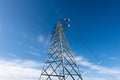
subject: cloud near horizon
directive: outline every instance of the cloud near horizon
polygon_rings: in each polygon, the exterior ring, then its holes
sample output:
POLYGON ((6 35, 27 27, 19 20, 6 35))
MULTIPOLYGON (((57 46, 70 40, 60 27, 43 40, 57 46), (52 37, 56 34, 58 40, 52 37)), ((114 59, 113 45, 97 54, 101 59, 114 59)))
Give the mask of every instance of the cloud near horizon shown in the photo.
POLYGON ((0 80, 38 80, 39 78, 39 74, 40 76, 41 69, 39 69, 42 64, 31 60, 19 60, 21 59, 12 60, 0 59, 0 80))
MULTIPOLYGON (((0 58, 0 80, 38 80, 42 69, 42 67, 44 63, 31 60, 29 60, 15 59, 11 60, 0 58)), ((92 79, 97 80, 111 80, 115 79, 116 80, 120 80, 119 74, 120 76, 120 70, 118 69, 119 70, 112 68, 110 69, 104 66, 96 65, 91 63, 82 57, 81 56, 77 56, 79 57, 76 57, 77 64, 80 64, 78 65, 83 66, 82 68, 82 72, 84 73, 81 73, 83 77, 84 80, 94 80, 92 79)))
POLYGON ((99 64, 94 64, 90 62, 83 57, 81 56, 79 56, 75 58, 78 65, 79 64, 81 66, 86 67, 86 70, 84 70, 85 74, 85 76, 87 80, 91 80, 95 78, 95 80, 113 80, 113 79, 120 80, 120 75, 119 77, 120 73, 120 68, 119 67, 115 67, 109 68, 105 66, 97 65, 99 64), (91 79, 87 77, 86 76, 88 76, 89 75, 93 76, 93 75, 95 76, 91 79), (98 76, 102 78, 104 79, 99 79, 101 78, 97 79, 96 79, 97 77, 98 76), (100 74, 101 76, 99 76, 100 74), (104 76, 106 77, 103 77, 104 76))

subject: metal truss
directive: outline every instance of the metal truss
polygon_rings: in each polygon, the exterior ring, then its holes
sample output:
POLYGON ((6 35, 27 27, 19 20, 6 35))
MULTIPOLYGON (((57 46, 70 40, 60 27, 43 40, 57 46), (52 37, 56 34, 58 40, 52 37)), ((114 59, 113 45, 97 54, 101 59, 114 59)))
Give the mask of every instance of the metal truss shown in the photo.
POLYGON ((72 54, 71 50, 64 34, 64 31, 68 26, 69 19, 65 18, 63 19, 62 19, 59 21, 58 21, 50 35, 51 35, 50 38, 50 47, 48 55, 42 71, 40 76, 39 80, 83 80, 80 74, 79 69, 76 63, 75 59, 72 54))

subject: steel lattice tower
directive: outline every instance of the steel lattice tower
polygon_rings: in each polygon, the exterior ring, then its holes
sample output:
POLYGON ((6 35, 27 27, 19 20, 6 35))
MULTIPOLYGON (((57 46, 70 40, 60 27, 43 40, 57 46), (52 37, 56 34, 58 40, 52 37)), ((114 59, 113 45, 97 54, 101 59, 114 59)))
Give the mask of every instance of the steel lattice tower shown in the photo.
POLYGON ((42 72, 40 76, 39 80, 83 80, 80 74, 79 69, 76 63, 75 59, 72 54, 71 50, 64 34, 64 31, 68 26, 69 19, 65 18, 63 19, 62 19, 56 23, 58 24, 55 25, 55 27, 51 33, 50 38, 50 47, 49 51, 45 64, 44 64, 42 72))

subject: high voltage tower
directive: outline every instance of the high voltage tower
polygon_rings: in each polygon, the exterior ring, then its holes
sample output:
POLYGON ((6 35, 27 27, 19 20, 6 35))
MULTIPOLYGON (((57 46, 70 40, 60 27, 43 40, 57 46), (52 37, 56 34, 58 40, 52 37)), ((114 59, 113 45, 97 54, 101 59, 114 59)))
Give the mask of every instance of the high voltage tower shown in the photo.
POLYGON ((68 23, 70 20, 66 18, 59 20, 55 26, 55 27, 51 33, 50 36, 50 47, 46 61, 43 67, 43 69, 40 76, 39 80, 83 80, 80 74, 79 69, 79 68, 76 63, 75 59, 72 54, 71 50, 64 34, 65 29, 70 26, 69 25, 68 23))

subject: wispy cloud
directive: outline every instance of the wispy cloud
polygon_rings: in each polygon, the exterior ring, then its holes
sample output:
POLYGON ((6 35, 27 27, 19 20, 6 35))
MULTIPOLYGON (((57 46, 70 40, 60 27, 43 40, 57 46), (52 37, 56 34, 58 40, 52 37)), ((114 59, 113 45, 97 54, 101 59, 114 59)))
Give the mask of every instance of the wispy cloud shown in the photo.
POLYGON ((38 42, 42 43, 44 41, 44 37, 40 34, 38 37, 38 42))
POLYGON ((42 53, 47 53, 46 50, 47 50, 49 45, 49 41, 50 39, 49 38, 51 37, 47 36, 47 37, 40 34, 37 38, 39 43, 40 43, 41 48, 40 46, 41 52, 42 53))
POLYGON ((13 53, 9 53, 11 57, 16 58, 18 58, 17 54, 13 53))
POLYGON ((40 53, 38 51, 38 49, 37 49, 32 46, 29 47, 30 50, 28 50, 28 53, 32 54, 36 56, 40 56, 40 53))
POLYGON ((40 56, 40 53, 35 52, 31 51, 29 51, 27 52, 36 56, 40 56))
POLYGON ((120 58, 116 57, 111 57, 108 59, 116 61, 120 61, 120 58))

